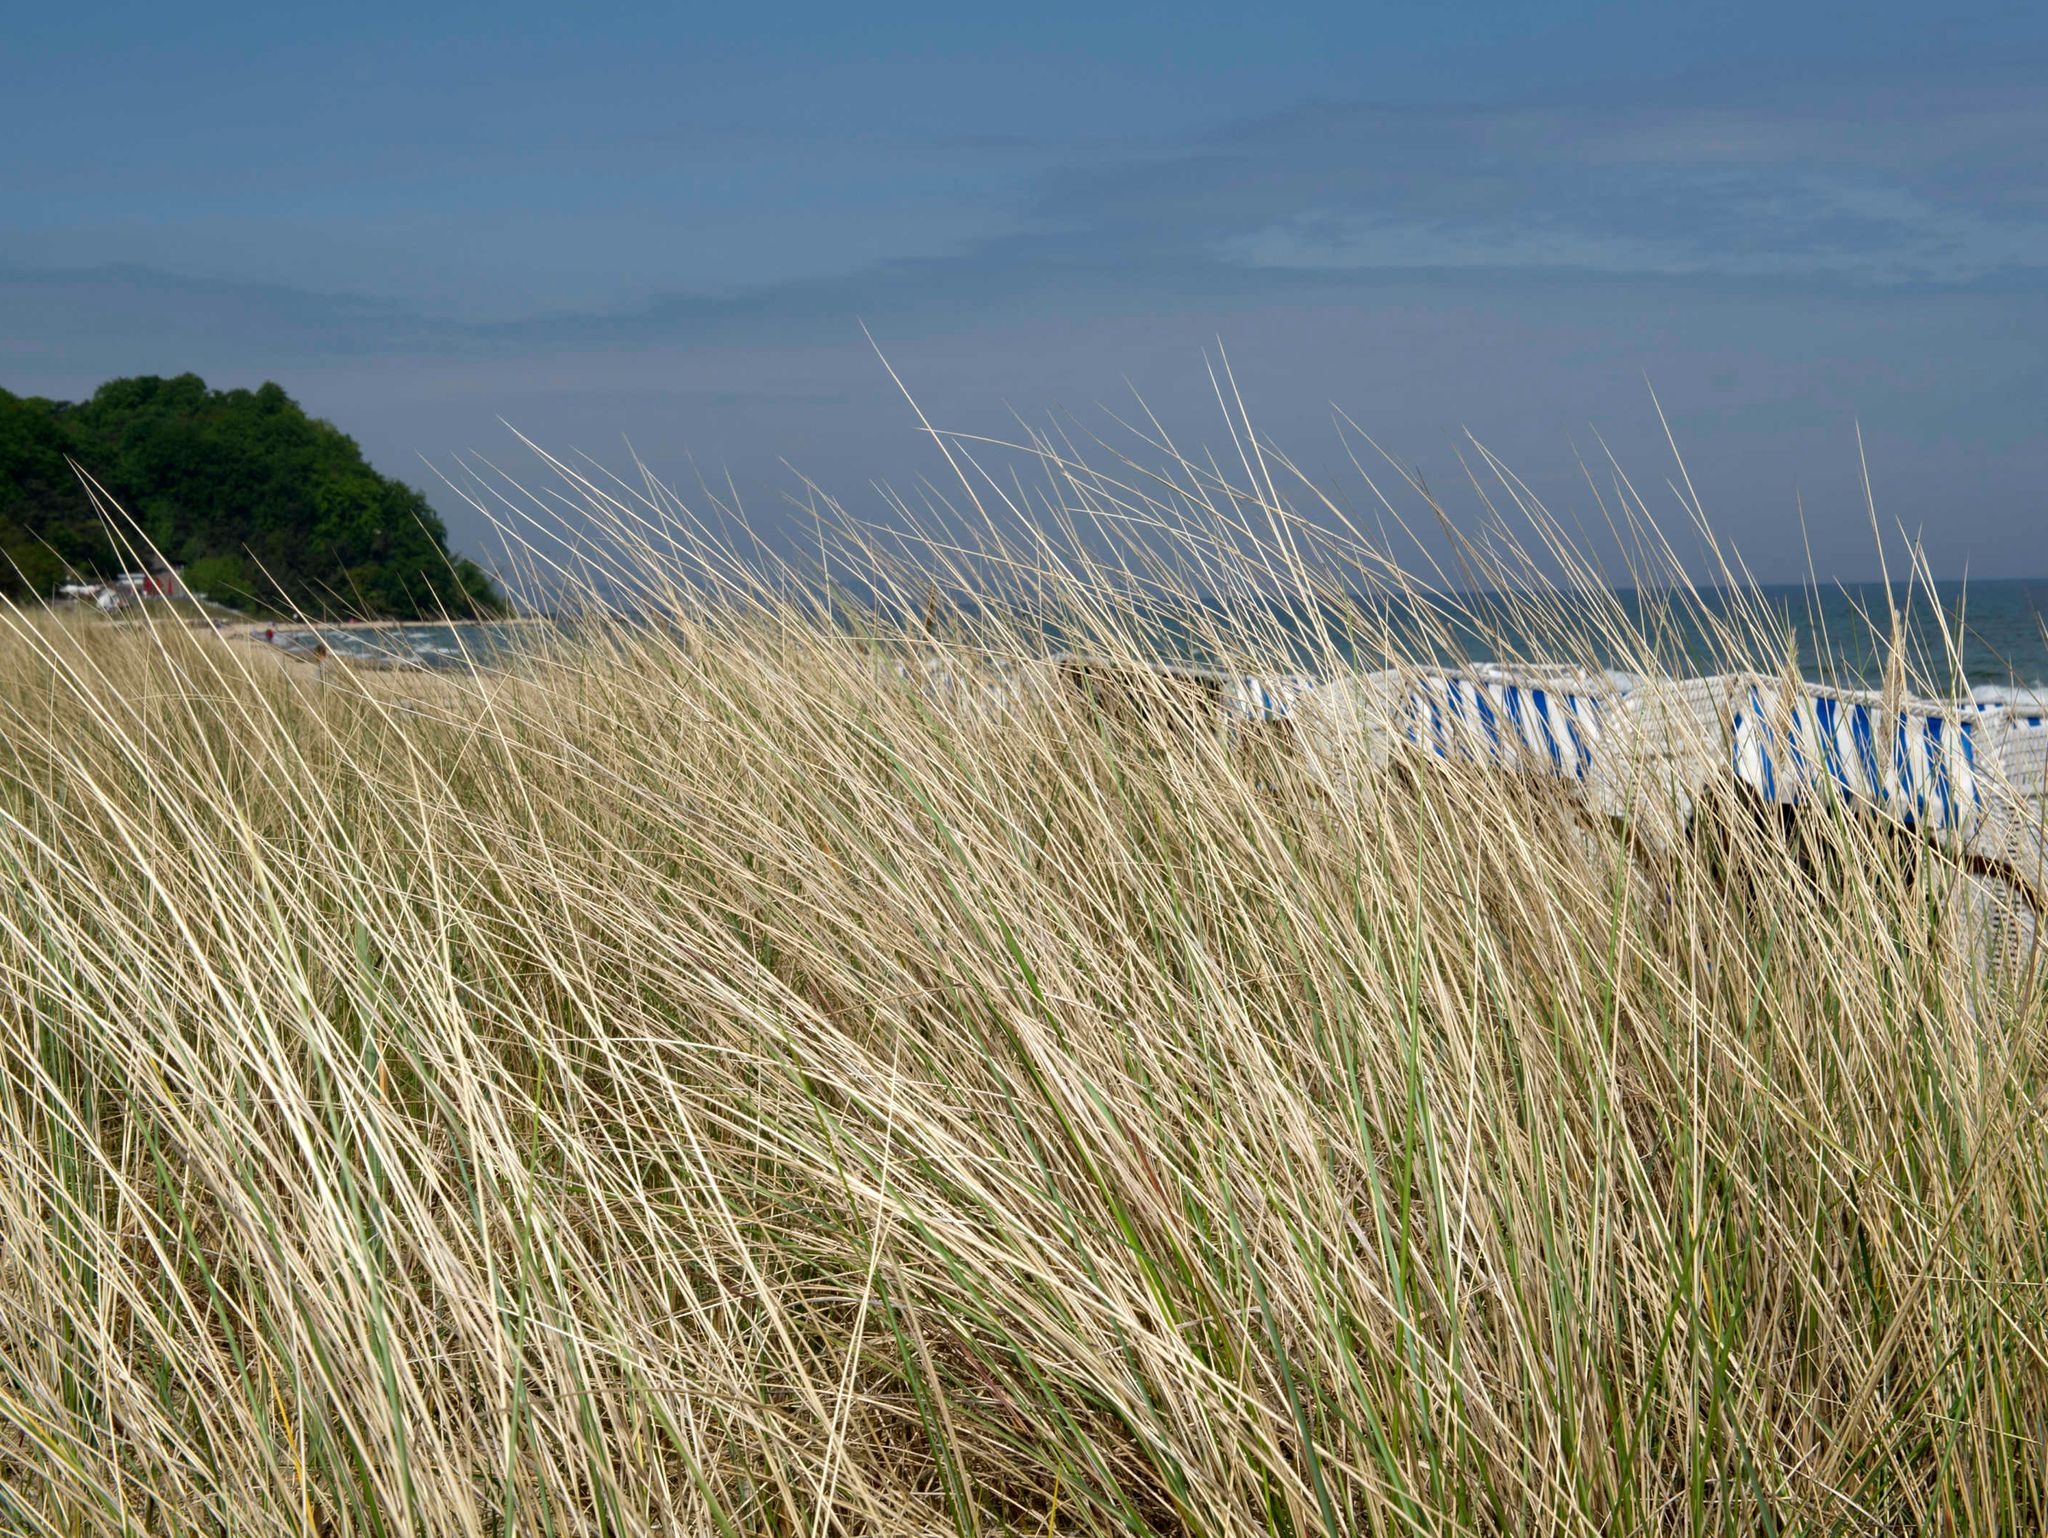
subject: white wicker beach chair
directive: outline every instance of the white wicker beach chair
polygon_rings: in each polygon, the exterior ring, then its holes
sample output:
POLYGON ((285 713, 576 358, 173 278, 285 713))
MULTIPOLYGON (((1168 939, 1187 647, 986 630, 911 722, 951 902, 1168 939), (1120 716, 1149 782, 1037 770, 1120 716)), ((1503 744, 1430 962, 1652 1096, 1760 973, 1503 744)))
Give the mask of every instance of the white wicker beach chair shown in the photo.
POLYGON ((1556 782, 1598 813, 1616 816, 1628 805, 1632 758, 1646 739, 1632 702, 1637 680, 1567 668, 1517 668, 1477 665, 1463 669, 1388 670, 1324 683, 1302 693, 1291 709, 1305 758, 1328 789, 1353 795, 1399 751, 1453 763, 1478 765, 1556 782))
POLYGON ((1908 700, 1893 705, 1877 694, 1802 685, 1757 676, 1736 681, 1729 704, 1734 775, 1767 803, 1791 806, 1836 799, 1878 812, 1930 837, 1966 843, 1981 819, 1985 799, 1977 762, 1983 715, 1975 706, 1908 700))
POLYGON ((1290 719, 1303 697, 1321 686, 1321 681, 1311 674, 1282 674, 1232 675, 1225 679, 1222 690, 1222 706, 1233 723, 1258 724, 1290 719))
POLYGON ((890 662, 889 673, 937 710, 956 719, 986 724, 1009 720, 1052 687, 1053 677, 1049 663, 1029 658, 931 655, 890 662))
POLYGON ((2022 712, 1963 704, 1909 700, 1891 706, 1879 695, 1750 677, 1730 694, 1730 743, 1735 777, 1768 803, 1789 806, 1832 801, 1881 815, 1948 849, 1963 873, 1964 917, 1980 971, 2007 976, 2039 964, 2043 951, 2044 892, 2048 892, 2048 847, 2042 827, 2043 768, 2048 762, 2048 723, 2022 712))
POLYGON ((1430 671, 1414 675, 1396 725, 1405 741, 1427 753, 1450 761, 1482 763, 1582 783, 1591 772, 1604 731, 1604 720, 1620 702, 1621 692, 1611 681, 1563 669, 1515 671, 1491 667, 1462 671, 1430 671))
POLYGON ((2023 799, 2039 800, 2048 796, 2048 716, 2036 705, 2020 706, 1999 702, 1978 704, 1981 719, 1988 728, 1980 758, 1987 760, 2005 787, 2023 799))
POLYGON ((1982 812, 1966 851, 1976 867, 1971 878, 1972 917, 1979 927, 1984 958, 2000 968, 2026 968, 2046 960, 2043 899, 2048 890, 2048 756, 2048 717, 2037 708, 2000 705, 1981 710, 1977 759, 1982 812))
POLYGON ((1369 785, 1371 775, 1386 764, 1397 736, 1394 724, 1406 674, 1390 669, 1322 680, 1292 699, 1287 718, 1310 779, 1340 803, 1359 801, 1369 785))

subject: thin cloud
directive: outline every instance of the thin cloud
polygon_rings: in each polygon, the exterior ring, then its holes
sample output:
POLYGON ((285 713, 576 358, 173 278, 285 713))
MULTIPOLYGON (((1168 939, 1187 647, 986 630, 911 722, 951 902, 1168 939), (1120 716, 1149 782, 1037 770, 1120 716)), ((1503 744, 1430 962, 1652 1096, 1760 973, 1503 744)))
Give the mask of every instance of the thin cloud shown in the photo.
POLYGON ((1331 106, 1285 116, 1210 148, 1200 161, 1205 187, 1180 187, 1181 215, 1155 198, 1145 209, 1155 226, 1219 224, 1234 210, 1239 222, 1214 232, 1207 251, 1251 271, 1533 271, 1747 281, 1832 279, 1857 285, 1952 287, 2038 281, 2048 266, 2048 175, 2038 157, 2016 150, 2048 136, 2048 112, 2030 101, 1888 103, 1897 110, 1875 122, 1848 121, 1839 110, 1480 109, 1407 113, 1331 106))
POLYGON ((1702 213, 1693 229, 1656 233, 1653 221, 1637 222, 1566 203, 1513 220, 1438 221, 1320 207, 1217 242, 1218 256, 1247 267, 1302 271, 1536 271, 1671 278, 1839 280, 1881 286, 1964 287, 1996 280, 2033 279, 2048 269, 2048 220, 1996 220, 1935 207, 1905 190, 1796 174, 1778 183, 1731 188, 1696 182, 1686 189, 1702 213))
POLYGON ((676 345, 796 335, 861 316, 904 320, 1030 308, 1068 313, 1135 304, 1240 305, 1362 275, 1440 273, 1450 281, 1520 273, 1746 285, 1827 284, 1874 290, 2040 288, 2048 262, 2048 170, 2030 147, 2048 137, 2048 107, 2028 94, 1921 94, 1884 98, 1882 114, 1859 116, 1856 104, 1420 107, 1314 103, 1169 146, 1087 151, 1040 175, 1003 232, 799 278, 658 293, 607 310, 538 308, 490 320, 439 313, 429 304, 263 284, 194 279, 134 266, 0 272, 0 342, 16 355, 46 345, 245 345, 273 356, 509 355, 574 348, 676 345))

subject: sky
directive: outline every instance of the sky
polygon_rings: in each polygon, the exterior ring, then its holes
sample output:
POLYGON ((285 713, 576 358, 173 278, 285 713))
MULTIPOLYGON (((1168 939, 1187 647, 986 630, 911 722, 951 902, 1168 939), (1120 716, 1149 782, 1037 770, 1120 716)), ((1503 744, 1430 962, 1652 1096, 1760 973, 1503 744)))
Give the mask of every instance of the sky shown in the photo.
POLYGON ((1183 445, 1229 443, 1208 366, 1223 351, 1255 425, 1347 509, 1367 502, 1334 410, 1440 489, 1454 518, 1479 513, 1461 466, 1480 442, 1569 520, 1595 512, 1579 460, 1611 450, 1664 519, 1680 519, 1659 402, 1712 523, 1765 579, 1869 577, 1878 565, 1863 464, 1881 527, 1919 535, 1939 575, 2048 575, 2048 10, 2012 5, 1867 3, 1243 5, 565 7, 499 3, 40 7, 0 29, 0 387, 70 399, 119 374, 198 372, 217 387, 275 381, 437 502, 459 548, 489 558, 487 526, 433 476, 473 453, 524 473, 518 439, 734 488, 760 527, 795 526, 801 474, 863 516, 887 516, 881 492, 946 470, 879 357, 939 427, 1014 436, 1017 417, 1108 426, 1138 395, 1183 445))

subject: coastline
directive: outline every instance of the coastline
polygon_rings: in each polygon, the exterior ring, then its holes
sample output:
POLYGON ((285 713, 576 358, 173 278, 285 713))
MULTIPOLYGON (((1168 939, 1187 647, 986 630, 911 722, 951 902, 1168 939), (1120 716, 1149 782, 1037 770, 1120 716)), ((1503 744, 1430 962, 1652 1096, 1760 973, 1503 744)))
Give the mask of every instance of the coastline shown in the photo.
MULTIPOLYGON (((453 627, 508 628, 542 626, 553 622, 542 616, 523 615, 473 619, 378 619, 322 620, 287 619, 271 620, 238 618, 234 620, 214 622, 211 626, 215 633, 230 638, 241 638, 273 629, 280 633, 337 632, 346 634, 426 627, 453 627)), ((187 621, 196 629, 209 628, 204 620, 187 621)))

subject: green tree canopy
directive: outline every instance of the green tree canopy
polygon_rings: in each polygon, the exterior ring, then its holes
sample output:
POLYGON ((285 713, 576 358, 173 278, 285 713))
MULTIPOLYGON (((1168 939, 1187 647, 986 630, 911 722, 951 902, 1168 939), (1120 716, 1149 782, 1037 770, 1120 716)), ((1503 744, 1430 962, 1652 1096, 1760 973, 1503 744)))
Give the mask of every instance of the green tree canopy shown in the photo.
POLYGON ((406 618, 498 612, 504 603, 483 569, 448 552, 445 525, 419 492, 372 469, 351 437, 307 414, 274 382, 255 390, 211 391, 197 375, 113 379, 76 405, 0 392, 0 595, 46 593, 70 573, 89 578, 136 567, 151 549, 186 569, 189 586, 255 612, 406 618), (66 460, 76 460, 134 522, 109 529, 66 460))

